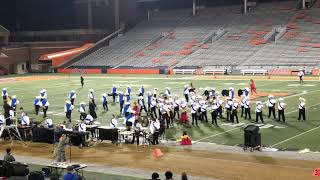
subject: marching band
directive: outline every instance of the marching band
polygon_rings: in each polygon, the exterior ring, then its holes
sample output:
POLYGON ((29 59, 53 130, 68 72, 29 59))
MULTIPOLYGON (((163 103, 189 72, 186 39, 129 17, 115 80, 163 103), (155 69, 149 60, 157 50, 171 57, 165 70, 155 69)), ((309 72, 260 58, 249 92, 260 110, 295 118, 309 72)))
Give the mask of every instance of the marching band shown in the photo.
MULTIPOLYGON (((153 92, 146 92, 145 86, 141 86, 137 94, 137 102, 132 103, 133 95, 131 86, 127 86, 124 93, 118 90, 118 86, 112 85, 111 94, 103 93, 101 99, 104 112, 108 112, 108 96, 111 96, 113 104, 119 103, 119 110, 120 114, 124 119, 124 125, 129 129, 133 129, 134 133, 133 144, 136 138, 139 144, 139 138, 142 125, 140 119, 142 112, 149 120, 149 130, 152 135, 152 144, 158 144, 158 137, 165 133, 165 128, 169 129, 177 123, 184 124, 188 127, 190 127, 189 117, 191 117, 191 125, 199 126, 199 122, 204 123, 208 123, 211 116, 211 125, 218 126, 218 119, 224 119, 223 114, 226 113, 226 121, 232 123, 239 123, 238 112, 239 105, 241 108, 241 116, 245 119, 251 120, 251 108, 250 89, 246 87, 239 96, 240 100, 236 99, 234 88, 230 86, 229 90, 221 95, 212 87, 205 87, 203 93, 198 93, 192 84, 183 86, 181 94, 183 98, 179 98, 179 94, 174 94, 168 86, 160 94, 158 88, 153 88, 153 92)), ((278 111, 278 121, 285 121, 285 107, 284 98, 279 98, 277 103, 274 96, 270 94, 265 102, 257 101, 255 110, 256 114, 256 122, 260 121, 264 124, 263 113, 264 103, 268 109, 268 118, 272 117, 276 120, 276 106, 278 111)), ((78 132, 86 131, 86 125, 91 125, 97 118, 97 106, 95 100, 95 90, 90 88, 88 93, 89 107, 87 110, 85 102, 81 102, 78 112, 80 112, 80 120, 78 124, 78 132)), ((0 125, 4 124, 15 116, 16 109, 19 103, 16 95, 9 97, 7 88, 2 88, 2 94, 4 105, 4 115, 0 114, 0 125)), ((50 105, 48 98, 47 91, 43 88, 33 102, 36 116, 42 107, 46 127, 53 128, 53 123, 52 119, 46 118, 48 109, 50 105)), ((64 108, 66 114, 66 118, 71 122, 72 113, 77 95, 72 89, 69 93, 68 99, 65 103, 64 108)), ((305 98, 299 98, 299 103, 298 108, 299 116, 298 120, 305 120, 305 98)), ((30 124, 30 120, 26 113, 20 119, 21 126, 26 126, 30 124)), ((113 115, 109 126, 113 128, 118 128, 118 120, 117 116, 113 115)))

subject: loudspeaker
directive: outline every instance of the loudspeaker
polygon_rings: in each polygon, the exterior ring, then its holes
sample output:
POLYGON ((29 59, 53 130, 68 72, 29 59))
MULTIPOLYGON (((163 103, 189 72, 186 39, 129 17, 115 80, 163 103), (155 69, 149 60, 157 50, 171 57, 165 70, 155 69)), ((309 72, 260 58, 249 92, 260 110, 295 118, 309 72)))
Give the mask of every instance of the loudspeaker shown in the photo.
POLYGON ((259 131, 259 127, 254 125, 248 125, 248 126, 244 128, 245 135, 246 134, 257 135, 259 131))
POLYGON ((244 145, 248 147, 254 147, 261 146, 261 135, 260 133, 255 135, 249 134, 244 134, 244 145))
POLYGON ((43 174, 43 172, 37 171, 33 171, 35 172, 30 172, 29 177, 28 175, 28 180, 45 180, 45 178, 43 174))

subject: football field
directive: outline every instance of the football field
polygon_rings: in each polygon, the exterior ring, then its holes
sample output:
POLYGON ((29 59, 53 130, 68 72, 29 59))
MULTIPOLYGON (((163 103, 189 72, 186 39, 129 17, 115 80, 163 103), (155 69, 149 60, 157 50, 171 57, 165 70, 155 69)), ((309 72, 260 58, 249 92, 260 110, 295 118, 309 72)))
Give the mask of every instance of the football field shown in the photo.
MULTIPOLYGON (((89 89, 94 89, 98 106, 98 117, 97 121, 104 125, 109 125, 112 114, 119 115, 119 104, 112 104, 111 98, 108 99, 109 103, 109 112, 102 112, 101 93, 110 93, 113 84, 118 85, 118 91, 125 91, 127 85, 132 86, 132 100, 137 100, 137 95, 142 84, 146 90, 152 92, 153 88, 158 88, 159 92, 163 92, 166 87, 170 87, 173 94, 183 98, 183 86, 192 82, 198 94, 202 94, 205 87, 213 87, 219 92, 224 89, 228 89, 232 87, 236 90, 248 87, 250 78, 254 79, 257 87, 258 94, 253 96, 251 107, 252 121, 244 120, 238 112, 240 124, 234 125, 227 123, 222 119, 218 120, 219 127, 201 121, 199 127, 193 126, 190 128, 177 124, 166 131, 166 138, 169 140, 176 140, 180 138, 183 130, 187 130, 193 141, 198 142, 207 142, 234 146, 243 144, 243 130, 246 125, 254 123, 255 119, 255 100, 267 101, 267 94, 274 94, 277 99, 279 96, 284 97, 286 105, 285 113, 286 117, 286 123, 278 122, 273 119, 268 119, 267 114, 268 109, 265 106, 263 111, 265 124, 259 124, 262 137, 262 142, 263 146, 295 151, 307 148, 313 151, 320 151, 320 145, 318 141, 320 137, 320 88, 318 78, 307 77, 304 83, 300 84, 297 77, 276 77, 268 78, 264 76, 222 76, 216 77, 212 76, 164 75, 85 75, 85 86, 81 88, 79 75, 49 74, 38 75, 16 76, 10 76, 1 78, 0 84, 1 88, 8 87, 9 96, 16 95, 20 102, 20 107, 22 106, 28 113, 31 118, 36 121, 43 121, 42 114, 36 116, 34 112, 33 102, 35 97, 38 96, 41 89, 46 89, 50 106, 48 112, 48 116, 54 120, 55 124, 63 122, 65 120, 64 104, 68 97, 70 90, 75 90, 77 94, 77 98, 75 102, 75 109, 72 114, 72 122, 75 123, 79 118, 79 103, 83 101, 88 104, 88 99, 87 95, 89 89), (298 100, 300 96, 306 99, 306 121, 298 121, 298 100)), ((211 117, 209 112, 208 114, 209 122, 211 122, 211 117)))

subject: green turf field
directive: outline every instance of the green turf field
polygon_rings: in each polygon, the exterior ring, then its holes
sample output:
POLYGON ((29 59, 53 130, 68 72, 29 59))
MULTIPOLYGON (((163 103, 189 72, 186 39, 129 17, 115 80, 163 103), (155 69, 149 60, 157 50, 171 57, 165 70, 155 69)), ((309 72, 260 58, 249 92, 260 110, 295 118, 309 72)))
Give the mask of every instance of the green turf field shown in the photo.
MULTIPOLYGON (((90 88, 94 89, 99 110, 97 111, 98 117, 98 121, 105 125, 109 125, 112 114, 119 114, 119 105, 110 103, 112 98, 109 98, 109 112, 103 114, 100 97, 102 93, 110 93, 113 83, 121 87, 117 89, 125 92, 126 85, 131 85, 133 92, 132 100, 137 99, 138 90, 143 84, 147 91, 152 91, 154 87, 159 88, 159 92, 163 91, 165 87, 170 87, 173 94, 179 95, 183 99, 183 86, 192 82, 198 90, 198 92, 203 92, 202 88, 207 87, 215 87, 220 93, 222 89, 228 89, 231 85, 236 90, 249 86, 249 80, 201 80, 193 76, 182 75, 178 76, 132 75, 89 75, 85 77, 85 87, 81 90, 79 75, 71 75, 70 77, 65 75, 56 75, 61 77, 61 79, 46 81, 34 81, 2 83, 0 86, 8 88, 9 95, 17 95, 21 105, 28 112, 30 116, 38 121, 42 121, 42 115, 35 116, 34 112, 33 101, 41 89, 46 88, 48 95, 48 99, 51 105, 48 111, 48 116, 52 118, 57 123, 65 120, 64 107, 64 103, 68 96, 69 90, 75 90, 77 93, 76 105, 72 115, 73 122, 79 118, 78 108, 81 101, 88 103, 87 93, 90 88)), ((258 92, 268 92, 272 93, 281 92, 291 94, 285 98, 286 108, 286 123, 279 123, 264 116, 265 123, 275 125, 276 127, 261 129, 262 137, 262 144, 266 146, 272 146, 276 148, 291 150, 298 150, 306 148, 315 151, 320 151, 320 144, 316 142, 320 137, 320 90, 319 81, 307 81, 300 85, 298 81, 260 80, 255 80, 258 92), (307 105, 307 120, 304 122, 298 122, 298 97, 305 97, 307 105)), ((243 127, 234 127, 223 125, 221 120, 219 120, 220 127, 216 127, 209 124, 203 123, 198 127, 187 128, 183 126, 178 125, 166 131, 166 137, 171 140, 175 140, 179 138, 183 130, 186 129, 194 141, 199 141, 230 145, 239 145, 243 144, 243 127)), ((252 121, 245 120, 242 118, 239 119, 241 123, 250 124, 255 120, 255 105, 252 103, 252 121)), ((265 101, 267 97, 263 97, 259 99, 265 101)), ((267 108, 264 108, 264 114, 267 114, 267 108)), ((209 122, 211 120, 210 113, 208 113, 209 122)))

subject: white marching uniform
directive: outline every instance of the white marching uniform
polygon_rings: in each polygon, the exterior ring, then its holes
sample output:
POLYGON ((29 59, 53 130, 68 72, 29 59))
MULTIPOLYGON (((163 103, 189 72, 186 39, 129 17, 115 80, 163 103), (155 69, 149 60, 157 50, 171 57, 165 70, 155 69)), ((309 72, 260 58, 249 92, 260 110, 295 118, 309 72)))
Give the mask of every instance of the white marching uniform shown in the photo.
POLYGON ((4 115, 0 114, 0 125, 5 124, 5 119, 4 115))
POLYGON ((86 124, 84 123, 80 123, 78 129, 79 132, 86 132, 86 124))
POLYGON ((87 124, 91 124, 89 123, 93 122, 93 117, 89 114, 87 114, 86 119, 85 117, 84 122, 87 124))
POLYGON ((116 128, 118 123, 118 119, 116 118, 112 118, 110 123, 110 127, 115 128, 116 128))
POLYGON ((160 128, 160 124, 159 120, 155 120, 157 121, 153 121, 150 123, 150 127, 149 128, 151 133, 154 134, 154 132, 159 130, 160 128))
POLYGON ((22 117, 21 121, 21 125, 24 126, 29 126, 30 124, 30 118, 26 115, 22 117))

